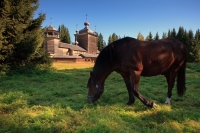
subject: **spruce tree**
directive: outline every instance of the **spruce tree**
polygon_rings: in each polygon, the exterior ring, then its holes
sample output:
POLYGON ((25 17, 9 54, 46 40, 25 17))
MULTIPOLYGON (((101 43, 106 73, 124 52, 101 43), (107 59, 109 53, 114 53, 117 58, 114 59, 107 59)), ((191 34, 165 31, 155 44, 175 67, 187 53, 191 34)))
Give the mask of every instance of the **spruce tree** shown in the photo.
POLYGON ((104 43, 102 34, 100 33, 98 36, 98 50, 101 51, 104 47, 104 43))
POLYGON ((61 32, 61 29, 59 24, 58 31, 61 32))
POLYGON ((159 40, 159 36, 157 31, 155 38, 154 36, 154 40, 159 40))
POLYGON ((112 40, 113 42, 117 40, 118 40, 118 36, 114 33, 112 35, 112 40))
POLYGON ((153 39, 152 33, 150 32, 149 31, 148 40, 148 41, 152 41, 153 39))
POLYGON ((168 31, 167 38, 171 38, 171 33, 170 28, 168 31))
POLYGON ((70 44, 71 42, 70 35, 68 30, 69 29, 65 27, 64 24, 62 24, 60 30, 60 36, 61 42, 67 43, 70 44))
POLYGON ((167 38, 167 34, 164 32, 163 31, 162 39, 163 39, 167 38))
POLYGON ((149 37, 150 36, 146 36, 145 41, 148 41, 149 37))
POLYGON ((174 27, 171 33, 171 38, 176 38, 176 31, 174 27))
POLYGON ((178 32, 176 36, 177 39, 183 43, 186 43, 186 32, 185 32, 183 27, 180 26, 178 32))
POLYGON ((144 41, 144 37, 139 31, 137 38, 139 40, 144 41))
POLYGON ((194 62, 199 60, 199 56, 200 58, 199 54, 200 50, 199 52, 200 49, 199 40, 198 36, 199 38, 199 32, 197 29, 195 36, 194 35, 192 30, 189 30, 188 34, 188 38, 187 42, 190 50, 189 57, 190 61, 194 62))
POLYGON ((196 56, 195 61, 196 61, 200 62, 200 30, 199 29, 197 30, 196 31, 194 39, 195 47, 196 56))
POLYGON ((108 44, 112 43, 113 41, 111 36, 109 36, 108 40, 108 44))
POLYGON ((28 0, 30 1, 24 0, 1 0, 0 3, 0 21, 1 19, 0 26, 0 65, 2 66, 9 65, 7 66, 19 65, 38 64, 42 59, 48 58, 44 51, 42 50, 43 38, 44 40, 43 34, 43 30, 41 29, 41 25, 45 18, 45 14, 40 13, 37 18, 34 19, 34 13, 37 9, 39 5, 38 0, 28 0))

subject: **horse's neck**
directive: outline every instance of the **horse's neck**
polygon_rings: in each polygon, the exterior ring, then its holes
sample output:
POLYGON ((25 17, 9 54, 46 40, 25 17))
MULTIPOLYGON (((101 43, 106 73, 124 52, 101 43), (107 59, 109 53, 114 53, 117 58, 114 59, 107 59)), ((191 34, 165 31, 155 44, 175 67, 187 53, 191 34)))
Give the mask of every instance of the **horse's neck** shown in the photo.
POLYGON ((105 69, 104 71, 97 73, 96 73, 95 77, 96 75, 97 80, 100 84, 104 84, 104 83, 107 78, 111 73, 112 71, 108 69, 105 69))

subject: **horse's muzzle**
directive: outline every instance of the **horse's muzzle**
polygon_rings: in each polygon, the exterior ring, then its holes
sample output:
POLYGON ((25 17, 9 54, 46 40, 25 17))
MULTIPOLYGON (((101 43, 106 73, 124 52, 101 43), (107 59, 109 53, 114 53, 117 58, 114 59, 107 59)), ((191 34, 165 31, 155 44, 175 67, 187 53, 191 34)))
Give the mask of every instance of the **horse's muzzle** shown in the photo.
POLYGON ((88 103, 90 103, 95 104, 98 99, 93 97, 89 97, 88 95, 87 99, 88 103))

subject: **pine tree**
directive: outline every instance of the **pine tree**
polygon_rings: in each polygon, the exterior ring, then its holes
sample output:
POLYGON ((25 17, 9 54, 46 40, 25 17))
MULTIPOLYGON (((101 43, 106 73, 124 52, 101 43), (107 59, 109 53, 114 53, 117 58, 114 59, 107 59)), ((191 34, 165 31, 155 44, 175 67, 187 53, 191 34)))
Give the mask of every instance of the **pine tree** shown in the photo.
POLYGON ((188 35, 187 43, 189 47, 188 49, 190 50, 189 57, 190 60, 189 61, 195 62, 193 61, 198 61, 200 56, 199 54, 200 50, 199 52, 200 49, 199 38, 198 39, 199 35, 199 31, 197 29, 195 36, 194 35, 192 30, 189 30, 188 35))
POLYGON ((162 39, 163 39, 167 38, 167 34, 164 32, 163 31, 162 39))
POLYGON ((146 36, 145 41, 148 41, 149 40, 149 36, 146 36))
POLYGON ((101 51, 104 47, 104 43, 102 34, 100 33, 98 36, 98 50, 101 51))
POLYGON ((170 28, 168 31, 167 38, 171 38, 171 33, 170 28))
POLYGON ((43 36, 43 32, 45 32, 41 29, 41 25, 45 18, 45 14, 40 13, 37 18, 34 19, 34 13, 37 9, 39 5, 38 0, 32 0, 26 1, 28 0, 1 0, 0 3, 0 21, 1 19, 0 26, 0 67, 6 65, 10 66, 17 65, 21 65, 36 64, 40 62, 42 60, 46 58, 47 54, 44 53, 42 46, 44 37, 43 36))
POLYGON ((59 24, 58 31, 61 32, 61 29, 59 24))
POLYGON ((60 36, 61 42, 67 43, 70 44, 71 42, 70 35, 68 30, 69 29, 65 27, 64 24, 62 24, 60 30, 60 36))
POLYGON ((108 40, 108 44, 112 43, 113 41, 111 36, 109 36, 108 40))
POLYGON ((154 36, 154 40, 159 40, 159 36, 157 31, 155 38, 154 36))
POLYGON ((198 30, 200 29, 196 30, 195 37, 194 38, 195 48, 196 52, 195 50, 196 54, 197 52, 195 60, 196 61, 200 62, 200 30, 198 30))
POLYGON ((139 40, 144 41, 144 37, 139 31, 137 38, 139 40))
POLYGON ((109 44, 119 39, 119 38, 114 32, 113 34, 109 36, 108 40, 108 44, 109 44))
POLYGON ((176 31, 174 27, 171 33, 171 38, 176 38, 176 31))
POLYGON ((186 34, 187 34, 184 30, 184 28, 180 26, 178 32, 176 36, 177 39, 183 43, 186 43, 186 34))
POLYGON ((118 40, 118 36, 114 33, 112 35, 112 40, 113 42, 117 40, 118 40))
POLYGON ((152 41, 153 39, 152 33, 150 32, 149 31, 148 40, 148 41, 152 41))

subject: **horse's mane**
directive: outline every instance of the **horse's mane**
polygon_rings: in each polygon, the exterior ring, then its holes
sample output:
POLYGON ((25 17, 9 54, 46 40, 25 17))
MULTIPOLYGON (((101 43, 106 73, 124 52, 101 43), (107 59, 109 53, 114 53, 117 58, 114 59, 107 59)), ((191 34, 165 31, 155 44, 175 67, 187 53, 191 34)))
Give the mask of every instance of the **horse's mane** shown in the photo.
POLYGON ((120 39, 111 43, 104 48, 100 53, 96 60, 93 70, 93 72, 95 75, 99 75, 98 74, 103 72, 106 68, 107 70, 109 66, 112 65, 113 62, 117 59, 116 46, 119 45, 124 45, 122 44, 129 42, 130 44, 130 39, 134 39, 135 38, 126 37, 121 39, 120 39))

